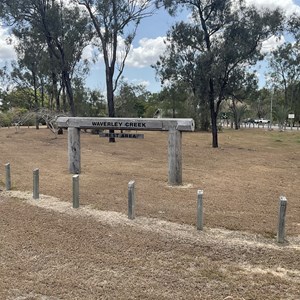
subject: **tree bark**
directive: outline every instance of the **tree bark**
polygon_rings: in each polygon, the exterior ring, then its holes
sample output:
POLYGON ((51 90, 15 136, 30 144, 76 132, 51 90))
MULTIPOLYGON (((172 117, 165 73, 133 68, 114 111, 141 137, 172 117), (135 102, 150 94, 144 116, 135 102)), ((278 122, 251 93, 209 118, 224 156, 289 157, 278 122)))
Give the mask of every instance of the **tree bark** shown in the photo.
POLYGON ((211 111, 211 115, 212 129, 212 147, 214 148, 218 148, 218 136, 217 119, 217 113, 215 111, 211 111))
POLYGON ((37 111, 38 109, 38 105, 39 107, 38 103, 37 90, 37 85, 36 74, 33 70, 32 72, 33 80, 34 90, 35 110, 35 115, 36 113, 35 120, 35 126, 38 131, 39 127, 39 120, 37 111))
POLYGON ((211 117, 212 135, 212 146, 213 148, 217 148, 218 146, 218 132, 217 123, 218 109, 215 108, 215 98, 214 83, 212 78, 210 78, 209 83, 209 87, 210 91, 209 92, 209 97, 210 111, 211 117))
MULTIPOLYGON (((113 79, 113 72, 112 72, 110 67, 108 65, 106 68, 106 81, 107 93, 108 111, 109 117, 115 117, 115 111, 114 98, 113 79)), ((110 143, 114 143, 115 142, 115 138, 114 137, 110 137, 109 140, 110 143)), ((114 132, 114 130, 110 130, 109 132, 113 134, 114 132)))
POLYGON ((71 113, 71 116, 74 117, 76 116, 76 112, 75 108, 73 92, 71 84, 71 81, 69 77, 69 73, 68 72, 64 70, 62 74, 63 80, 66 88, 66 92, 68 97, 71 113))

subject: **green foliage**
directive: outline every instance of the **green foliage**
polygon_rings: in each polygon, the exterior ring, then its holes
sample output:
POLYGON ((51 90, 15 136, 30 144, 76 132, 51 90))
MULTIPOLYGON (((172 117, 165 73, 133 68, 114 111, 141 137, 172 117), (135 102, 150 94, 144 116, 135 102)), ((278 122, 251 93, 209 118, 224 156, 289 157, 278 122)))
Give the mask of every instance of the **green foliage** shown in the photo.
POLYGON ((79 78, 74 79, 74 98, 76 110, 78 116, 89 117, 102 117, 106 116, 106 103, 104 97, 100 92, 96 90, 90 90, 84 87, 83 81, 79 78))
POLYGON ((159 95, 161 93, 151 93, 148 98, 146 103, 145 104, 145 110, 144 117, 149 118, 153 118, 158 109, 160 109, 160 105, 161 103, 159 95))
MULTIPOLYGON (((139 1, 125 0, 96 0, 94 1, 78 1, 78 3, 84 6, 89 14, 90 20, 94 30, 94 37, 97 37, 97 43, 100 51, 102 52, 105 66, 105 71, 106 87, 108 107, 108 114, 111 118, 115 116, 115 111, 114 94, 117 90, 119 79, 120 79, 124 69, 126 60, 131 47, 131 44, 136 34, 136 31, 142 19, 152 15, 154 11, 152 0, 143 0, 139 1), (122 47, 119 41, 121 36, 125 42, 122 47), (118 58, 117 53, 119 51, 123 54, 118 58)), ((140 105, 139 110, 143 109, 140 105)), ((141 111, 137 114, 141 114, 141 111)))
POLYGON ((278 11, 271 11, 258 12, 252 7, 244 5, 244 1, 234 2, 226 0, 183 1, 177 0, 156 1, 162 4, 173 13, 181 6, 187 9, 191 10, 193 22, 186 23, 182 22, 175 24, 168 34, 168 47, 166 53, 155 66, 156 70, 162 81, 184 81, 189 85, 198 101, 197 105, 203 107, 205 112, 208 105, 210 111, 213 139, 213 147, 218 147, 217 134, 217 119, 221 103, 228 97, 232 95, 236 79, 247 72, 247 67, 253 65, 262 58, 260 44, 274 34, 281 27, 282 17, 278 11))
POLYGON ((163 88, 159 95, 160 100, 164 104, 160 107, 163 109, 164 115, 165 117, 178 118, 188 117, 187 101, 189 98, 190 94, 188 88, 183 83, 179 84, 175 84, 171 86, 163 88))
POLYGON ((119 88, 116 97, 115 95, 116 116, 123 117, 144 117, 146 110, 146 106, 147 100, 149 96, 149 92, 145 88, 144 86, 140 85, 133 85, 122 81, 119 88))
POLYGON ((300 46, 299 41, 295 43, 286 43, 282 45, 272 52, 272 55, 269 60, 269 66, 270 70, 269 75, 272 80, 272 86, 277 90, 282 90, 282 103, 276 103, 290 108, 295 113, 296 117, 295 121, 300 119, 300 91, 299 87, 300 81, 300 46))
MULTIPOLYGON (((51 86, 50 105, 53 106, 53 98, 56 103, 56 109, 60 111, 57 83, 61 80, 61 87, 67 94, 72 115, 75 115, 75 111, 71 79, 76 72, 82 55, 82 51, 90 41, 92 37, 87 27, 87 20, 80 10, 77 6, 68 6, 62 1, 24 0, 18 1, 12 0, 3 0, 0 14, 7 24, 12 25, 14 34, 19 40, 19 45, 17 49, 19 57, 19 62, 17 67, 12 75, 13 78, 22 78, 28 82, 34 90, 35 102, 35 107, 38 108, 38 101, 36 93, 38 87, 47 79, 51 86)), ((86 64, 80 69, 86 71, 86 64)))
POLYGON ((248 111, 247 105, 239 103, 237 103, 233 100, 232 100, 230 105, 229 106, 230 110, 227 115, 229 116, 229 117, 235 125, 235 129, 239 129, 240 127, 240 125, 243 119, 245 119, 246 115, 247 115, 248 111))
POLYGON ((274 110, 274 114, 273 114, 275 119, 278 123, 281 130, 282 130, 288 117, 288 115, 290 111, 291 110, 283 106, 277 106, 274 110))
POLYGON ((11 114, 7 113, 4 113, 0 112, 0 127, 7 127, 11 126, 12 122, 12 118, 11 114))
POLYGON ((14 108, 26 109, 30 109, 34 107, 34 95, 33 91, 29 88, 16 88, 11 91, 6 93, 5 94, 2 99, 2 108, 1 106, 2 111, 7 111, 14 108))
POLYGON ((268 117, 270 113, 271 101, 276 102, 274 96, 271 91, 265 88, 263 88, 253 93, 252 96, 248 98, 247 102, 252 111, 252 116, 250 117, 257 118, 266 118, 268 117))

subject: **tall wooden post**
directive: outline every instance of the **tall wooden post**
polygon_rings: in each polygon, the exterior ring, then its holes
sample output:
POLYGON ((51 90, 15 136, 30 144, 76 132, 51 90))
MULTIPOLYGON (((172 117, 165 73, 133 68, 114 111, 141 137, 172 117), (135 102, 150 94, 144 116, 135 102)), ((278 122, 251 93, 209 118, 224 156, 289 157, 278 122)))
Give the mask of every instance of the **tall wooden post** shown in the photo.
POLYGON ((168 176, 168 181, 169 185, 178 185, 182 184, 182 132, 177 130, 174 128, 170 128, 169 130, 168 147, 168 165, 169 169, 168 176))
POLYGON ((69 172, 72 174, 80 174, 81 170, 80 149, 80 130, 79 128, 69 127, 68 130, 68 154, 69 172))
POLYGON ((194 131, 195 125, 193 119, 170 119, 164 118, 158 119, 142 118, 114 118, 66 117, 59 117, 56 122, 57 122, 58 128, 68 128, 68 146, 69 168, 70 173, 77 174, 81 173, 80 158, 80 129, 106 129, 110 130, 153 131, 169 131, 168 148, 168 179, 169 185, 178 185, 182 184, 182 132, 190 132, 194 131))

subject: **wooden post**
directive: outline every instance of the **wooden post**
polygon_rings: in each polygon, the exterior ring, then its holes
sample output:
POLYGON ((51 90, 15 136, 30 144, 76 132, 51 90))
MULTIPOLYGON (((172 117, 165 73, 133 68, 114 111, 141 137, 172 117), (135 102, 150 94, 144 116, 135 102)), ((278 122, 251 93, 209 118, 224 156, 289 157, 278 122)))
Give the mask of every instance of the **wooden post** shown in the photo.
POLYGON ((7 191, 11 189, 11 176, 10 167, 10 163, 6 163, 8 164, 5 164, 6 178, 6 189, 7 191))
POLYGON ((287 201, 286 197, 282 196, 280 196, 279 201, 279 205, 278 224, 277 243, 284 243, 285 237, 285 218, 287 205, 287 201))
POLYGON ((182 184, 182 132, 177 130, 174 128, 170 128, 169 130, 168 147, 168 164, 169 169, 168 176, 168 181, 169 185, 178 185, 182 184))
POLYGON ((203 230, 203 190, 198 190, 197 195, 197 230, 203 230))
POLYGON ((135 180, 134 182, 133 180, 128 183, 128 219, 132 219, 131 220, 135 219, 135 180))
POLYGON ((73 186, 73 208, 79 208, 79 175, 73 175, 73 182, 72 180, 73 186))
POLYGON ((80 148, 80 128, 70 127, 68 129, 68 152, 69 172, 72 174, 80 174, 81 170, 80 148))
POLYGON ((56 123, 59 128, 68 128, 68 147, 69 169, 70 173, 74 174, 78 174, 81 172, 80 159, 80 129, 99 129, 120 130, 165 131, 169 131, 168 153, 169 159, 169 172, 168 181, 170 185, 178 185, 182 184, 182 132, 190 132, 194 131, 195 125, 193 119, 169 119, 165 118, 159 119, 151 118, 100 118, 78 117, 58 117, 56 123))
POLYGON ((39 170, 38 168, 33 170, 33 199, 39 199, 39 170))

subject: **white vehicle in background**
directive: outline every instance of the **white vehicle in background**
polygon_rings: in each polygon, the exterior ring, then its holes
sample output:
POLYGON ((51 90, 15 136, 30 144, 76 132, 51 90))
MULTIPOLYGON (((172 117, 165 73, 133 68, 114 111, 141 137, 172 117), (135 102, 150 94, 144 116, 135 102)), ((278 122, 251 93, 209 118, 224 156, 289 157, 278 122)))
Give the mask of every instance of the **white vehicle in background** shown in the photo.
POLYGON ((254 123, 259 124, 266 124, 270 123, 270 120, 262 118, 258 119, 256 119, 255 118, 254 123))

